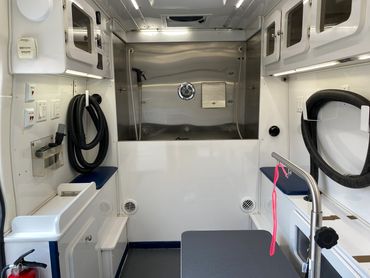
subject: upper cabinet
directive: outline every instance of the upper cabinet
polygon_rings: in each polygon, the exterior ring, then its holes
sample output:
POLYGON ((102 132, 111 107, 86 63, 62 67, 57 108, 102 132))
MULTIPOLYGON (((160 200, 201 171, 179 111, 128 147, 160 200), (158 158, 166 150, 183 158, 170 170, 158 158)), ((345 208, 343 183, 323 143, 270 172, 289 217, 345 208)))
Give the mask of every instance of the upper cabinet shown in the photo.
POLYGON ((264 65, 268 65, 297 55, 307 51, 309 47, 309 8, 310 10, 309 1, 297 0, 289 0, 282 6, 281 11, 277 10, 269 16, 265 18, 263 33, 264 34, 263 61, 264 65))
POLYGON ((262 30, 263 34, 263 75, 270 75, 274 74, 281 75, 302 72, 302 69, 321 68, 350 62, 354 63, 363 61, 364 57, 370 57, 370 14, 370 1, 362 0, 282 0, 271 13, 264 18, 262 30))
POLYGON ((351 36, 360 30, 364 23, 364 18, 365 14, 363 12, 364 8, 364 0, 316 0, 312 2, 312 15, 311 36, 310 43, 312 47, 318 47, 335 42, 338 40, 351 36))
POLYGON ((263 58, 264 66, 279 61, 280 57, 280 52, 281 30, 281 12, 276 10, 273 14, 265 19, 263 34, 264 38, 263 51, 263 58))
POLYGON ((297 0, 291 0, 286 3, 282 8, 282 25, 283 29, 281 41, 281 54, 283 59, 285 59, 303 53, 308 50, 309 46, 309 11, 310 7, 309 5, 309 1, 297 0))

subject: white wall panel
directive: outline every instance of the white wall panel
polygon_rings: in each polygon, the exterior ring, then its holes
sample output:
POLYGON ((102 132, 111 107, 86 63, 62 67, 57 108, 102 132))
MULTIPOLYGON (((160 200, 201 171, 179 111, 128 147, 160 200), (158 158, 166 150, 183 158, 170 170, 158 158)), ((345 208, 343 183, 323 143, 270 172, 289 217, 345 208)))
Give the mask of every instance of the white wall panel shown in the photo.
POLYGON ((11 164, 10 149, 10 122, 11 112, 12 96, 0 96, 0 136, 0 174, 2 185, 2 191, 6 204, 6 221, 5 230, 10 229, 10 221, 16 214, 15 205, 13 184, 11 164))
MULTIPOLYGON (((116 106, 115 89, 114 84, 114 80, 108 79, 101 80, 89 79, 87 83, 87 88, 90 92, 90 94, 101 94, 102 100, 101 107, 105 115, 108 124, 110 140, 110 145, 107 156, 103 164, 107 166, 118 166, 118 153, 117 146, 118 138, 117 125, 116 106)), ((89 128, 93 132, 93 136, 95 136, 95 128, 89 128)), ((88 125, 93 126, 93 124, 90 120, 88 125)), ((91 158, 95 159, 95 155, 91 158)))
MULTIPOLYGON (((319 144, 321 151, 328 162, 341 172, 351 174, 360 174, 367 150, 369 134, 360 131, 360 110, 350 105, 335 103, 331 103, 324 107, 320 116, 321 120, 318 124, 319 144)), ((290 128, 290 146, 291 160, 308 170, 309 168, 309 156, 303 141, 300 128, 300 113, 297 113, 297 106, 301 98, 305 99, 318 90, 333 88, 341 89, 346 88, 367 98, 370 99, 370 82, 369 77, 370 65, 361 65, 358 66, 294 75, 290 77, 289 84, 289 106, 290 128)), ((362 189, 354 189, 346 188, 334 182, 322 174, 320 174, 320 185, 322 189, 326 194, 335 199, 344 206, 370 223, 370 209, 369 205, 370 197, 370 187, 362 189)))
MULTIPOLYGON (((50 197, 54 195, 56 186, 64 182, 69 182, 73 177, 77 175, 70 167, 68 162, 66 138, 63 142, 64 158, 65 165, 57 170, 52 170, 44 177, 33 177, 32 170, 31 153, 30 142, 51 135, 55 135, 59 123, 65 123, 67 108, 70 100, 73 96, 74 88, 73 77, 37 75, 30 76, 24 75, 18 75, 14 77, 11 141, 12 165, 18 215, 28 214, 37 208, 50 197), (24 108, 36 108, 36 100, 46 100, 48 105, 48 112, 47 121, 43 122, 36 122, 34 126, 26 129, 23 126, 23 114, 24 108), (53 120, 50 119, 50 104, 52 99, 59 99, 61 102, 61 118, 53 120), (26 81, 36 86, 35 102, 25 103, 24 94, 24 90, 26 81)), ((76 86, 75 90, 80 93, 86 89, 86 80, 81 78, 76 80, 76 86)))
POLYGON ((131 198, 138 202, 138 212, 130 217, 128 227, 129 241, 160 241, 179 240, 182 232, 188 230, 211 229, 246 229, 250 227, 250 218, 240 210, 240 202, 243 196, 249 196, 257 200, 258 161, 259 144, 258 140, 245 140, 241 141, 221 141, 123 142, 119 143, 119 166, 121 201, 131 198))
POLYGON ((5 225, 5 230, 11 227, 9 222, 15 215, 15 205, 11 167, 10 158, 10 120, 12 97, 11 98, 12 92, 11 90, 12 86, 12 78, 8 71, 8 46, 7 48, 8 40, 8 1, 0 1, 0 26, 3 26, 0 29, 0 179, 2 182, 2 188, 4 196, 6 200, 6 207, 7 217, 5 225))
POLYGON ((276 161, 271 156, 271 152, 276 152, 288 158, 289 151, 288 108, 288 83, 276 78, 268 77, 262 77, 261 81, 260 102, 260 120, 259 127, 260 149, 260 166, 270 166, 274 165, 276 161), (276 137, 269 136, 269 128, 274 125, 278 126, 280 129, 280 134, 276 137))

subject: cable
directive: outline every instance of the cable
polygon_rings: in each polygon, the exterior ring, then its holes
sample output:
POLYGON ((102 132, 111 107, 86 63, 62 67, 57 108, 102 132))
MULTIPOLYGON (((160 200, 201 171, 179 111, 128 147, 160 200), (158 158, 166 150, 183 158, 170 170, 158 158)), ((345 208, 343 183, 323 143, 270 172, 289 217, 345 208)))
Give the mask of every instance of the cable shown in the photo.
POLYGON ((134 49, 130 48, 128 52, 128 64, 129 78, 129 82, 131 98, 132 107, 134 124, 136 140, 139 140, 138 132, 137 128, 137 124, 136 113, 134 96, 133 87, 132 75, 131 68, 132 70, 131 63, 131 54, 133 53, 134 49))
POLYGON ((7 271, 10 269, 11 265, 6 265, 6 266, 2 268, 1 274, 0 277, 3 278, 7 278, 6 274, 7 276, 7 271))
POLYGON ((241 140, 243 137, 240 130, 239 123, 239 101, 240 86, 241 78, 242 67, 243 61, 243 56, 239 57, 240 61, 239 66, 238 80, 237 82, 238 86, 234 85, 235 99, 235 111, 234 115, 237 132, 241 140), (236 89, 237 87, 237 91, 236 89))
POLYGON ((69 161, 74 170, 80 173, 86 173, 90 172, 99 166, 104 160, 107 154, 109 143, 109 131, 105 116, 99 105, 101 99, 99 95, 94 95, 89 98, 89 106, 86 107, 85 93, 74 97, 73 97, 69 105, 67 115, 67 127, 68 151, 69 161), (88 111, 91 118, 97 131, 95 138, 89 143, 86 142, 86 137, 83 122, 83 115, 85 108, 88 111), (98 154, 92 163, 87 162, 82 154, 82 150, 90 150, 96 147, 98 144, 99 146, 98 154))
POLYGON ((361 109, 361 106, 370 106, 370 101, 362 96, 349 91, 332 89, 326 89, 328 90, 323 90, 316 93, 309 98, 306 103, 307 109, 307 116, 309 121, 304 120, 303 114, 301 118, 301 129, 304 142, 310 155, 310 173, 318 182, 319 168, 330 178, 336 182, 346 187, 353 188, 363 188, 370 185, 370 141, 369 143, 366 157, 364 165, 360 175, 344 175, 339 173, 326 162, 319 153, 318 149, 317 134, 317 118, 320 110, 326 103, 334 101, 347 103, 361 109))
POLYGON ((5 226, 6 210, 5 202, 3 194, 2 185, 0 180, 0 182, 0 227, 0 234, 1 232, 0 239, 0 267, 3 268, 5 267, 6 263, 5 251, 4 240, 4 230, 5 226))

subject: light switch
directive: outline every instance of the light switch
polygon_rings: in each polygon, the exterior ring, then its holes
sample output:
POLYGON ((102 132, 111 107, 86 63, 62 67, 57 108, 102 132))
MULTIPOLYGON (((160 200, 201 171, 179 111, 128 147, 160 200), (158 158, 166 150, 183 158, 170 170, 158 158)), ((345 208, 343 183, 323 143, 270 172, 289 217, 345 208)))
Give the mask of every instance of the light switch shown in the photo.
POLYGON ((47 101, 43 100, 41 101, 37 101, 36 104, 36 120, 37 122, 46 121, 47 119, 47 114, 48 110, 47 105, 47 101))
POLYGON ((36 92, 36 86, 32 84, 26 83, 25 86, 25 102, 30 102, 34 101, 35 97, 34 99, 36 92))
POLYGON ((35 121, 35 112, 34 108, 26 108, 24 111, 24 126, 25 128, 33 126, 35 121))
POLYGON ((61 104, 59 99, 56 99, 51 101, 51 119, 56 119, 60 118, 61 114, 61 104))

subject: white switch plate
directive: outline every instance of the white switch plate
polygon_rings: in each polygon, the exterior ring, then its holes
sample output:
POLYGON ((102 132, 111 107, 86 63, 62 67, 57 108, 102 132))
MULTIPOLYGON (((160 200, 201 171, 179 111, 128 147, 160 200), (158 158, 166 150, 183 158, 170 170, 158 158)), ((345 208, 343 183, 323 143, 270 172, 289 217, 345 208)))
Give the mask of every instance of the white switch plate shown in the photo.
POLYGON ((28 83, 26 83, 25 86, 25 102, 31 102, 35 100, 35 97, 34 99, 36 92, 36 86, 32 84, 28 83))
POLYGON ((27 128, 33 126, 35 121, 35 109, 33 108, 26 108, 24 111, 24 127, 27 128))
POLYGON ((360 130, 365 132, 369 132, 370 131, 369 127, 370 111, 370 107, 368 106, 361 106, 361 117, 360 130))
POLYGON ((56 99, 51 101, 51 119, 56 119, 60 118, 61 114, 61 103, 59 99, 56 99))
POLYGON ((298 96, 296 99, 296 108, 297 106, 296 112, 298 113, 302 113, 303 111, 303 105, 305 105, 305 97, 303 96, 298 96))
POLYGON ((350 90, 350 86, 347 84, 343 84, 341 87, 342 90, 348 90, 346 91, 350 90))
POLYGON ((47 119, 48 108, 47 105, 47 101, 43 100, 36 102, 36 120, 37 122, 46 121, 47 119))

